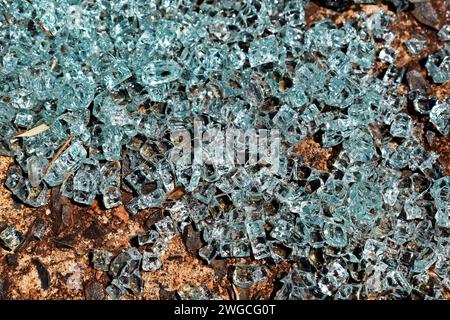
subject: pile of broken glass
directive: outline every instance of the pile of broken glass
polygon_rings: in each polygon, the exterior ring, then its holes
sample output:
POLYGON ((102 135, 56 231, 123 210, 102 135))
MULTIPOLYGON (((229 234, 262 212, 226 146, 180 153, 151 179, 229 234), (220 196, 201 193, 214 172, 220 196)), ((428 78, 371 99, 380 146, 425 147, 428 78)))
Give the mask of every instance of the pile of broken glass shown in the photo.
MULTIPOLYGON (((364 299, 371 296, 387 299, 412 297, 439 299, 450 286, 450 180, 436 161, 438 156, 424 147, 419 125, 405 111, 407 107, 428 121, 426 139, 437 139, 450 133, 450 96, 442 101, 419 90, 402 94, 399 90, 405 70, 395 66, 396 50, 391 46, 396 35, 389 27, 395 16, 380 10, 368 15, 360 11, 357 17, 339 26, 326 19, 307 27, 305 21, 306 1, 232 0, 196 2, 186 0, 50 1, 0 1, 0 93, 0 154, 13 157, 16 164, 9 168, 6 186, 23 203, 34 207, 45 206, 50 188, 60 188, 63 195, 87 206, 98 197, 106 210, 123 204, 131 216, 149 208, 160 208, 166 216, 137 238, 139 245, 116 255, 95 247, 92 259, 94 268, 108 272, 113 280, 106 290, 115 300, 128 293, 143 294, 142 272, 159 270, 168 241, 190 224, 201 233, 204 245, 197 254, 206 262, 229 257, 252 257, 255 261, 292 262, 291 271, 283 278, 276 299, 364 299), (170 135, 181 128, 193 134, 195 119, 205 128, 278 131, 280 141, 277 171, 265 157, 242 163, 179 164, 169 156, 178 143, 170 135), (307 165, 294 149, 305 137, 313 137, 323 147, 334 151, 327 172, 307 165), (165 196, 178 187, 187 191, 180 199, 170 200, 165 196), (123 192, 133 195, 128 203, 123 201, 123 192)), ((425 66, 433 82, 440 84, 450 79, 450 44, 429 55, 425 66)), ((247 287, 267 277, 266 266, 238 265, 231 277, 238 286, 247 287)), ((179 295, 191 298, 216 298, 202 286, 179 295)), ((15 247, 20 240, 16 229, 4 229, 2 239, 15 247)), ((204 140, 201 150, 221 143, 219 135, 204 140)))

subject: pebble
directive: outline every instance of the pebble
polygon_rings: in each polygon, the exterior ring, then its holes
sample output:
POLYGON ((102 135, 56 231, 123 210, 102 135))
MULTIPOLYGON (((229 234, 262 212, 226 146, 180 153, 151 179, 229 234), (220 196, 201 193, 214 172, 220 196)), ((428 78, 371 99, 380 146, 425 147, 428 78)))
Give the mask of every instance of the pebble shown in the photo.
POLYGON ((101 283, 98 282, 94 280, 92 280, 85 284, 84 288, 86 301, 87 300, 103 300, 105 296, 105 291, 101 283))

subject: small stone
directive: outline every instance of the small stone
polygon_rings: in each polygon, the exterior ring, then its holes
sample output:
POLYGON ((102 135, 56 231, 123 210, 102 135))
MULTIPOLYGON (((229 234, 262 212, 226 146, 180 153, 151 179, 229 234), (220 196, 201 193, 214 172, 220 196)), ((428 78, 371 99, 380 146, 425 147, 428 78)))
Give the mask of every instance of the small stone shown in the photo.
POLYGON ((181 300, 214 300, 215 298, 210 291, 205 285, 202 285, 198 287, 191 286, 187 284, 184 284, 177 292, 181 300))
POLYGON ((426 25, 435 29, 438 29, 439 23, 439 19, 438 15, 431 2, 427 1, 425 2, 419 2, 414 4, 414 9, 412 12, 413 16, 420 22, 426 25))
POLYGON ((164 218, 163 210, 155 210, 154 212, 150 213, 146 221, 146 225, 149 229, 150 228, 156 223, 164 218))
POLYGON ((409 9, 411 6, 411 2, 407 0, 387 0, 387 2, 392 4, 396 9, 397 12, 405 11, 409 9))
POLYGON ((450 133, 450 104, 443 101, 438 101, 434 106, 431 111, 430 114, 430 122, 434 124, 438 130, 440 132, 444 135, 446 135, 450 133))
POLYGON ((84 287, 85 297, 86 300, 103 300, 105 296, 105 290, 101 283, 98 282, 94 280, 93 281, 89 281, 84 287))
POLYGON ((160 254, 159 253, 151 252, 144 251, 142 257, 142 270, 148 272, 152 272, 157 270, 161 267, 162 263, 161 261, 160 254))
POLYGON ((203 244, 201 240, 200 232, 195 231, 192 225, 188 225, 184 230, 182 234, 182 238, 188 252, 194 255, 196 255, 197 254, 199 249, 203 246, 203 244))
POLYGON ((159 295, 159 299, 162 300, 177 300, 176 293, 176 291, 170 291, 166 290, 164 286, 160 286, 159 295))
POLYGON ((124 271, 127 266, 126 271, 130 274, 135 270, 139 268, 142 257, 142 255, 136 248, 132 247, 132 248, 123 251, 113 259, 109 266, 109 272, 113 277, 117 277, 124 271))
POLYGON ((444 83, 450 79, 450 44, 446 44, 441 50, 434 52, 429 55, 425 66, 427 69, 428 73, 432 78, 433 82, 439 84, 444 83))
POLYGON ((6 263, 8 266, 14 268, 18 266, 18 256, 15 254, 7 254, 5 257, 6 263))
POLYGON ((429 94, 431 89, 430 90, 430 86, 428 82, 422 75, 418 69, 411 69, 407 71, 406 76, 407 81, 409 89, 412 91, 416 91, 416 90, 423 94, 429 94))
POLYGON ((392 136, 397 137, 406 138, 410 136, 412 132, 413 128, 413 125, 411 117, 406 114, 397 114, 394 119, 391 125, 391 132, 392 136))
POLYGON ((280 58, 279 57, 278 45, 274 36, 269 36, 258 40, 254 42, 249 50, 249 56, 250 66, 254 67, 275 61, 280 58))
POLYGON ((49 287, 51 280, 50 275, 47 269, 43 263, 38 259, 33 259, 32 261, 37 271, 41 284, 41 288, 45 290, 47 290, 49 287))

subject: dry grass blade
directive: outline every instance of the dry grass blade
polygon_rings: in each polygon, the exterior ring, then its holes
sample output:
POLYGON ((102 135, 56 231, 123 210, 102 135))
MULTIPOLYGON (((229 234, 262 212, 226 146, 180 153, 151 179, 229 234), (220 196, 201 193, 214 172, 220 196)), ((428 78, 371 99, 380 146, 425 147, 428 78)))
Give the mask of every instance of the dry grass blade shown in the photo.
POLYGON ((59 157, 68 147, 71 143, 73 139, 73 135, 70 135, 69 139, 61 146, 51 160, 45 171, 45 175, 47 175, 49 173, 55 162, 59 157))
POLYGON ((29 137, 37 135, 48 130, 49 128, 50 127, 45 124, 42 124, 40 125, 20 134, 14 137, 16 138, 25 137, 29 137))
POLYGON ((40 21, 37 21, 37 24, 42 31, 49 37, 53 37, 53 33, 46 28, 40 21))

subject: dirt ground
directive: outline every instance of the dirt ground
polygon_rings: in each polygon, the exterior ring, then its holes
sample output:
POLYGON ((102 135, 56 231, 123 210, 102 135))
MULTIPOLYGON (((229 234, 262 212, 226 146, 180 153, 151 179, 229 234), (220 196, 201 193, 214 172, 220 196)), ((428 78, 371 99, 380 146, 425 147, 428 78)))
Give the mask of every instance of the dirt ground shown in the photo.
MULTIPOLYGON (((130 240, 138 233, 144 231, 146 220, 155 211, 146 209, 130 219, 122 206, 111 210, 101 210, 97 202, 88 207, 78 206, 58 196, 57 191, 53 190, 47 206, 36 209, 26 207, 13 199, 10 192, 3 187, 8 167, 12 164, 12 159, 0 157, 0 227, 7 225, 15 225, 25 236, 36 221, 44 220, 50 224, 50 232, 40 241, 29 238, 14 254, 0 248, 0 299, 85 299, 90 296, 99 299, 110 299, 103 290, 110 281, 106 273, 94 270, 89 261, 89 254, 94 248, 107 249, 114 253, 130 246, 130 240), (66 209, 60 210, 63 205, 66 209)), ((280 279, 286 274, 290 267, 288 263, 278 265, 266 264, 269 268, 269 279, 248 290, 235 288, 228 279, 232 266, 240 261, 260 265, 264 262, 253 262, 248 259, 232 259, 215 261, 212 266, 208 266, 185 248, 186 236, 177 236, 171 241, 162 266, 158 271, 150 273, 142 272, 145 283, 145 291, 142 297, 128 295, 123 299, 175 299, 175 291, 185 285, 206 285, 213 294, 225 299, 269 299, 275 292, 280 279)), ((393 24, 397 35, 395 45, 400 53, 397 61, 397 65, 411 69, 416 69, 424 75, 423 58, 442 44, 436 36, 436 29, 418 21, 412 12, 402 12, 397 15, 397 21, 393 24), (413 35, 422 34, 427 38, 427 49, 420 57, 410 56, 405 47, 405 42, 413 35)), ((306 13, 308 25, 323 18, 328 18, 341 23, 356 16, 358 10, 372 12, 382 8, 393 14, 392 8, 385 5, 353 5, 349 10, 338 13, 312 3, 306 13)), ((322 149, 310 139, 301 144, 297 149, 302 157, 318 168, 327 169, 326 163, 330 155, 326 149, 322 149)), ((438 136, 430 143, 424 142, 426 148, 434 150, 440 155, 439 161, 450 176, 450 136, 438 136)), ((449 22, 449 11, 445 9, 443 0, 431 0, 439 18, 439 26, 449 22)), ((439 86, 428 83, 430 92, 442 98, 450 94, 450 82, 439 86)), ((419 133, 421 126, 427 125, 421 118, 414 117, 419 133)))

